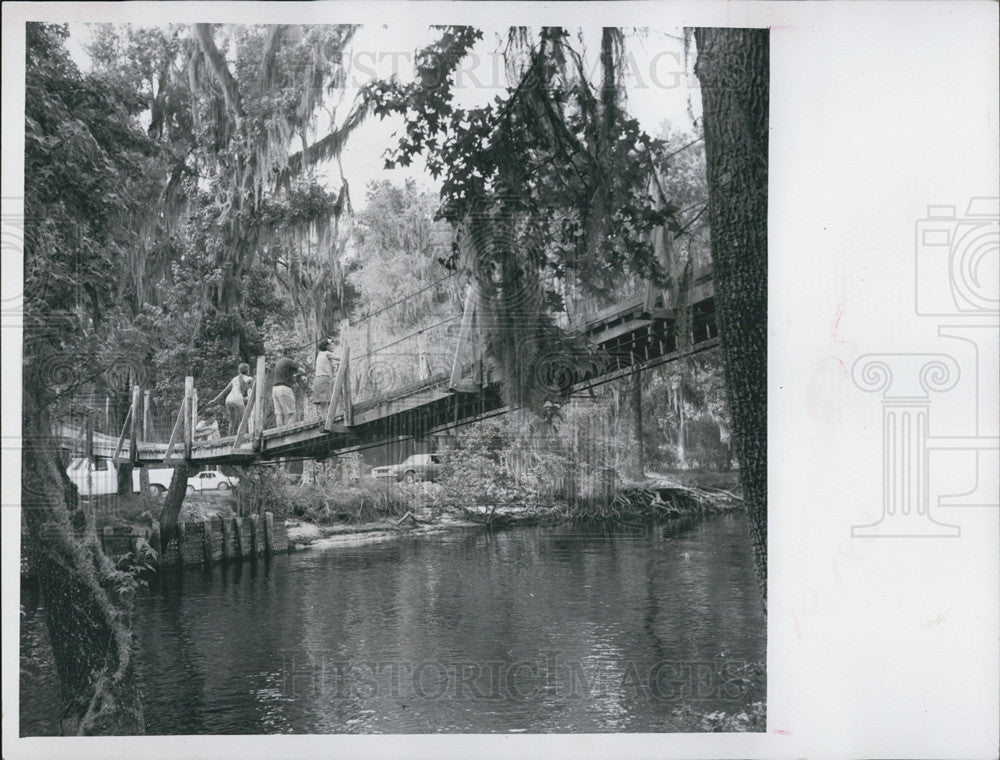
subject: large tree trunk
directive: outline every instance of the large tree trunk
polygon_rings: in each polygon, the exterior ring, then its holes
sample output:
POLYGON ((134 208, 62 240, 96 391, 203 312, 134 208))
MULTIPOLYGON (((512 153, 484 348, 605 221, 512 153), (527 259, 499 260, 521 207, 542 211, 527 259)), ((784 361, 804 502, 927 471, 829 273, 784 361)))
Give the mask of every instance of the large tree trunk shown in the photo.
POLYGON ((766 414, 767 330, 767 234, 769 67, 769 39, 767 29, 696 29, 695 34, 698 56, 695 68, 702 94, 716 307, 724 359, 727 392, 733 425, 733 442, 738 460, 759 584, 766 608, 767 515, 766 414))
POLYGON ((116 492, 118 496, 127 496, 133 493, 133 477, 134 465, 130 462, 119 462, 116 472, 117 483, 116 492))
POLYGON ((194 468, 185 462, 175 467, 167 493, 164 499, 160 517, 160 539, 162 549, 166 549, 176 530, 180 512, 187 490, 188 479, 193 473, 194 468))
POLYGON ((73 491, 59 461, 57 443, 53 438, 41 404, 26 387, 23 412, 22 506, 29 539, 28 545, 38 577, 60 689, 62 705, 61 734, 66 735, 111 735, 142 734, 144 726, 140 697, 134 675, 130 629, 131 593, 115 588, 112 579, 113 566, 100 549, 92 519, 75 509, 73 491))

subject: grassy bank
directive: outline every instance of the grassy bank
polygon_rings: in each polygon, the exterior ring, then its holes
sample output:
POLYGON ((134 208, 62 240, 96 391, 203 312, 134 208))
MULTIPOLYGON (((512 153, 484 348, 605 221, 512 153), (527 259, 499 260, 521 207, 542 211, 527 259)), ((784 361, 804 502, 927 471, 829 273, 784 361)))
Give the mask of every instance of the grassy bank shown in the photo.
MULTIPOLYGON (((94 512, 96 526, 99 530, 106 526, 134 526, 151 527, 154 520, 158 520, 162 509, 163 497, 144 494, 130 494, 123 496, 111 495, 94 498, 89 503, 94 512)), ((231 517, 237 514, 238 504, 236 497, 232 492, 205 491, 186 495, 182 507, 179 520, 193 522, 209 519, 231 517)))
MULTIPOLYGON (((586 497, 559 495, 543 497, 510 484, 454 482, 404 484, 360 478, 345 483, 320 473, 305 484, 287 484, 281 474, 271 469, 241 481, 241 490, 254 493, 200 492, 186 495, 179 519, 194 522, 266 509, 288 524, 291 543, 299 549, 322 541, 375 540, 396 535, 429 532, 476 525, 491 527, 537 524, 556 524, 570 521, 629 525, 661 520, 699 517, 740 508, 738 472, 673 471, 653 474, 641 480, 622 483, 611 495, 586 497)), ((93 502, 97 526, 150 526, 160 515, 162 497, 140 494, 101 497, 93 502)))

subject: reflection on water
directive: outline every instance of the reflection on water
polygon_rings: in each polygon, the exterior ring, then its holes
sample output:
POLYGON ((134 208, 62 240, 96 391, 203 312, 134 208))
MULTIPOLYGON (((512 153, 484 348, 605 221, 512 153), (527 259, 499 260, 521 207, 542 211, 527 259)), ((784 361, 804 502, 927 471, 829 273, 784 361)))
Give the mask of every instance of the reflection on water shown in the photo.
MULTIPOLYGON (((670 713, 686 704, 701 712, 737 712, 764 695, 750 692, 740 676, 743 663, 765 660, 765 629, 742 518, 728 515, 678 532, 667 529, 610 535, 567 528, 524 528, 490 534, 473 532, 410 539, 280 557, 272 561, 168 577, 138 600, 136 614, 137 663, 149 734, 290 733, 548 732, 671 731, 678 728, 670 713)), ((57 729, 56 687, 40 605, 28 598, 22 624, 21 735, 53 734, 57 729)))

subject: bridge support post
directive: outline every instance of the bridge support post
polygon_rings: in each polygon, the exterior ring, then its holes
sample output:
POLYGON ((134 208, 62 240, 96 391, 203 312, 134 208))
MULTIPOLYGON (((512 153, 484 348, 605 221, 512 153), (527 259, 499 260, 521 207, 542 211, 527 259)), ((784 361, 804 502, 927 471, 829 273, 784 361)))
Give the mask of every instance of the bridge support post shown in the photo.
POLYGON ((149 441, 149 421, 150 399, 150 391, 146 389, 143 393, 143 405, 142 428, 141 439, 144 443, 149 441))

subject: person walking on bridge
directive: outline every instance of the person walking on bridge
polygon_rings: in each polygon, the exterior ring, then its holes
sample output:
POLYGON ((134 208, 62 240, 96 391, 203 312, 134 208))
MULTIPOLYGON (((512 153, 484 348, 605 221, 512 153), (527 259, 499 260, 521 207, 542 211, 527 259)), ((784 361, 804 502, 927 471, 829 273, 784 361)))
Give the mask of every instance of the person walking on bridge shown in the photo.
POLYGON ((248 363, 239 363, 238 368, 238 374, 231 379, 229 383, 209 404, 215 403, 225 395, 225 402, 228 413, 229 423, 229 435, 236 434, 244 413, 248 392, 254 381, 250 374, 250 369, 248 363))
POLYGON ((326 408, 329 403, 332 394, 335 374, 338 364, 338 360, 334 351, 330 350, 330 339, 324 338, 317 343, 317 353, 315 363, 315 373, 312 388, 312 401, 314 405, 317 418, 322 419, 325 415, 326 408))
POLYGON ((276 361, 272 391, 272 396, 277 428, 296 420, 296 405, 294 387, 298 378, 302 371, 298 364, 289 356, 291 349, 286 347, 283 352, 283 356, 276 361))

